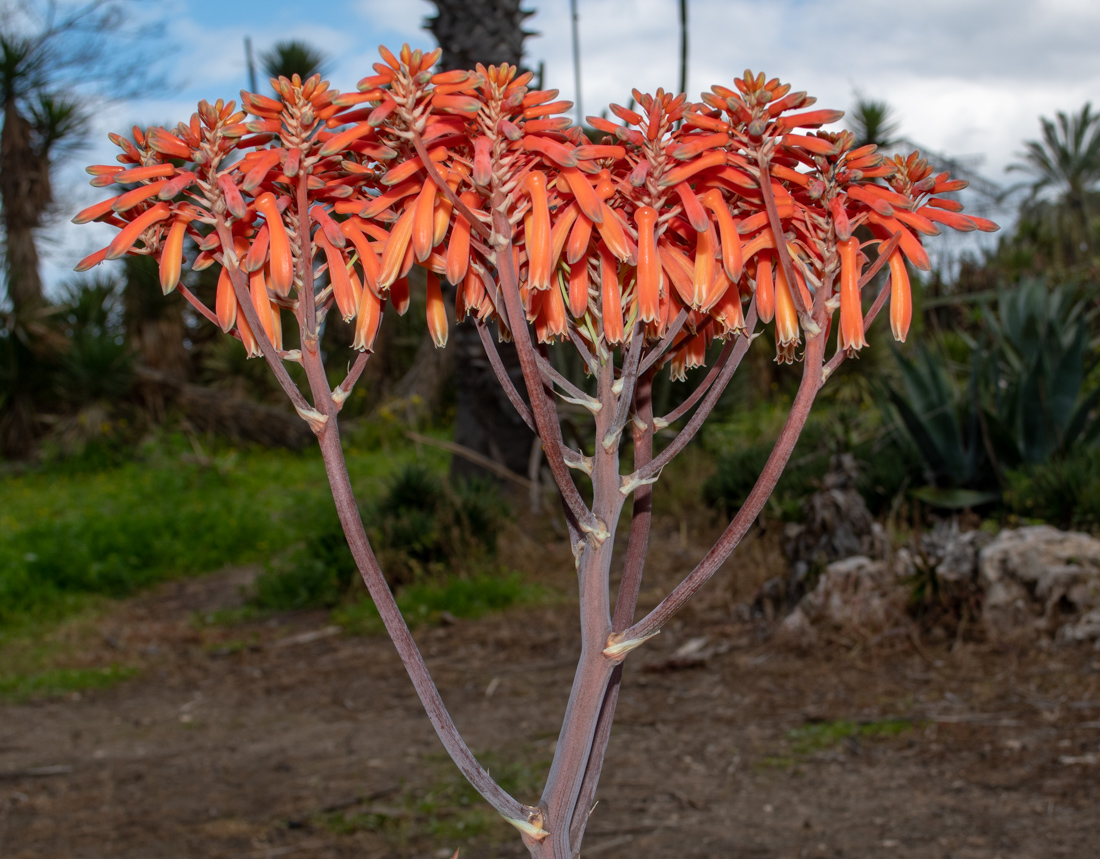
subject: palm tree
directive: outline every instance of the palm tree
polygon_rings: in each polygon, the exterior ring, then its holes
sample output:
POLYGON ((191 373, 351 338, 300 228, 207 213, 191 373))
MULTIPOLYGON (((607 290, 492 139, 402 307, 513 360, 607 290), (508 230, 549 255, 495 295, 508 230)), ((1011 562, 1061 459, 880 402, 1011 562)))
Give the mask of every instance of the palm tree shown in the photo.
POLYGON ((849 129, 855 135, 857 147, 875 143, 880 149, 890 148, 900 142, 897 135, 900 125, 894 118, 894 111, 887 102, 865 98, 857 93, 857 102, 848 120, 849 129))
POLYGON ((0 21, 0 93, 4 126, 0 136, 0 217, 5 235, 5 272, 9 302, 17 313, 43 304, 35 230, 41 226, 54 200, 49 170, 82 139, 88 123, 88 106, 93 96, 108 90, 113 98, 123 98, 140 89, 146 81, 144 57, 135 55, 133 49, 119 50, 119 40, 136 41, 145 31, 131 30, 124 0, 91 0, 76 6, 55 0, 38 3, 5 3, 0 21))
POLYGON ((479 62, 485 65, 507 63, 519 66, 522 62, 525 38, 536 34, 523 30, 523 22, 535 13, 521 8, 522 0, 432 0, 437 10, 436 16, 425 21, 426 27, 435 37, 442 50, 441 66, 444 70, 459 69, 472 69, 479 62))
MULTIPOLYGON (((474 326, 469 323, 455 326, 447 353, 438 353, 428 344, 419 352, 414 370, 442 354, 462 371, 455 374, 455 443, 488 457, 521 474, 527 472, 534 437, 501 392, 474 326)), ((534 13, 521 8, 522 0, 433 0, 438 14, 424 22, 442 48, 441 65, 442 70, 471 69, 478 63, 522 65, 525 39, 534 33, 524 30, 523 23, 534 13)), ((512 344, 500 344, 501 356, 519 390, 524 388, 517 355, 512 344)), ((464 459, 454 457, 450 473, 462 477, 489 477, 486 471, 464 459)))
POLYGON ((0 96, 3 102, 3 128, 0 132, 0 201, 5 239, 5 272, 10 300, 16 313, 32 310, 43 302, 38 253, 35 231, 40 227, 54 199, 50 176, 51 167, 62 153, 72 149, 87 127, 88 116, 74 98, 38 88, 36 48, 30 40, 15 38, 0 34, 0 96))
POLYGON ((1089 257, 1092 245, 1093 221, 1098 205, 1097 193, 1100 188, 1100 115, 1092 112, 1090 103, 1086 103, 1079 113, 1070 115, 1060 111, 1055 121, 1041 117, 1042 140, 1026 141, 1022 162, 1011 164, 1008 169, 1031 174, 1030 194, 1024 205, 1023 215, 1047 223, 1056 241, 1055 251, 1067 265, 1089 257))
POLYGON ((269 78, 285 77, 290 78, 297 73, 303 81, 314 74, 325 75, 332 59, 319 49, 301 40, 285 40, 277 42, 270 50, 261 53, 260 60, 262 69, 269 78))

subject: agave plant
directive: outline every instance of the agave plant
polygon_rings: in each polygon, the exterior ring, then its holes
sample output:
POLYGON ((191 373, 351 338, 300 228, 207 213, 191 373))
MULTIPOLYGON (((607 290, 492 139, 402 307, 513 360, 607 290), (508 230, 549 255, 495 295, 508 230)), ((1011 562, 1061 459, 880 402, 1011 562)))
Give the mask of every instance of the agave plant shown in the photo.
POLYGON ((1086 393, 1085 383, 1098 358, 1089 354, 1091 319, 1086 302, 1075 297, 1072 290, 1063 287, 1050 289, 1041 281, 1031 281, 1000 293, 997 312, 987 314, 988 330, 993 339, 994 374, 988 396, 1006 434, 1014 443, 1016 463, 1036 463, 1065 454, 1073 447, 1095 441, 1100 430, 1100 387, 1086 393))
POLYGON ((1085 384, 1098 359, 1090 351, 1091 318, 1086 305, 1067 288, 1050 289, 1042 281, 1032 281, 1001 291, 996 308, 985 311, 980 337, 968 343, 969 359, 965 385, 959 385, 945 368, 944 345, 936 352, 922 345, 912 359, 897 355, 901 386, 886 384, 886 394, 911 442, 921 454, 928 480, 938 489, 973 490, 970 494, 924 488, 917 495, 940 506, 967 506, 997 497, 991 490, 1004 483, 1004 471, 1061 458, 1078 446, 1093 444, 1100 433, 1100 387, 1089 391, 1085 384))

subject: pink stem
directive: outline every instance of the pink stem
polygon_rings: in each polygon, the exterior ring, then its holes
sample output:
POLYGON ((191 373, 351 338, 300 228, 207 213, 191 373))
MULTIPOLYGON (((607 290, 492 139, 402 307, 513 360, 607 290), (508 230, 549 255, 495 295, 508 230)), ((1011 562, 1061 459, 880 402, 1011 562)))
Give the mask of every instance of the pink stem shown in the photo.
POLYGON ((778 481, 804 426, 817 393, 822 385, 822 371, 825 337, 823 332, 807 341, 802 380, 786 422, 761 474, 745 502, 723 534, 699 564, 662 602, 640 621, 622 633, 622 640, 637 640, 656 633, 714 574, 740 541, 759 514, 778 481))
MULTIPOLYGON (((635 470, 632 478, 644 480, 656 475, 679 453, 683 450, 699 431, 734 374, 752 342, 751 333, 740 336, 731 354, 697 410, 672 442, 651 462, 635 470)), ((746 329, 750 332, 754 331, 757 319, 755 302, 746 318, 746 329)))

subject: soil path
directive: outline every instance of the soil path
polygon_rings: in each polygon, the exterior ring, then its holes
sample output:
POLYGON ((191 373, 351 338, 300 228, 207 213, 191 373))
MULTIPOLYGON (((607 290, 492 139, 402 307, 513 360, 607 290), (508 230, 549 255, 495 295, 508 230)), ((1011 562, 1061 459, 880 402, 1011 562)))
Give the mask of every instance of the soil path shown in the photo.
MULTIPOLYGON (((762 642, 758 627, 733 619, 724 599, 715 598, 666 630, 628 668, 604 779, 583 850, 584 857, 897 857, 901 859, 1037 859, 1096 856, 1100 841, 1100 654, 1087 648, 1001 653, 977 646, 885 652, 837 647, 802 655, 762 642)), ((445 857, 459 846, 466 857, 522 857, 517 838, 464 789, 437 742, 387 639, 343 637, 315 612, 228 628, 204 626, 194 618, 234 603, 247 570, 170 584, 121 606, 103 619, 84 656, 92 665, 123 661, 142 666, 141 674, 114 689, 0 708, 0 855, 9 859, 121 857, 445 857)), ((564 602, 416 632, 438 683, 470 745, 531 798, 549 760, 572 673, 575 607, 564 602)))

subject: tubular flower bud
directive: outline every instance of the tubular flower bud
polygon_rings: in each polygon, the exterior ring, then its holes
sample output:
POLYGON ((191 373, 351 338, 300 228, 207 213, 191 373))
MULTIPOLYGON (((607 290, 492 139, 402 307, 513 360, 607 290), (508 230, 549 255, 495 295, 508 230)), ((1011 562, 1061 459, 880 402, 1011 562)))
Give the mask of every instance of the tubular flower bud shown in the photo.
POLYGON ((441 350, 447 343, 447 308, 443 303, 443 292, 439 285, 439 279, 434 272, 428 272, 427 282, 428 286, 426 295, 428 302, 427 310, 428 316, 428 331, 431 335, 432 342, 441 350))
POLYGON ((889 259, 889 265, 891 285, 890 306, 890 319, 892 331, 896 340, 902 342, 906 340, 912 317, 912 300, 909 277, 904 258, 900 250, 894 249, 889 259))
POLYGON ((289 238, 274 195, 270 192, 266 192, 256 199, 255 204, 256 209, 265 219, 269 232, 269 246, 271 281, 272 288, 278 295, 285 296, 289 294, 293 285, 293 261, 289 238))
POLYGON ((800 336, 797 311, 782 266, 776 270, 775 283, 775 324, 777 347, 777 360, 781 363, 792 363, 794 358, 794 348, 800 341, 800 336))
POLYGON ((589 285, 587 258, 577 261, 570 268, 568 284, 569 307, 570 313, 577 318, 583 317, 587 310, 589 285))
POLYGON ((864 335, 863 316, 859 288, 860 271, 858 263, 859 251, 859 239, 852 237, 837 244, 841 264, 840 275, 840 335, 839 348, 857 351, 867 345, 864 335))
POLYGON ((644 322, 652 322, 658 318, 661 277, 661 262, 657 249, 655 234, 657 211, 649 206, 643 206, 636 211, 635 220, 638 231, 637 295, 639 318, 644 322))
POLYGON ((771 322, 775 315, 776 304, 771 253, 762 252, 757 256, 756 273, 756 304, 758 315, 761 321, 765 323, 771 322))
POLYGON ((530 195, 531 205, 530 231, 525 235, 529 266, 528 280, 532 289, 541 290, 549 289, 551 285, 551 241, 550 218, 547 202, 546 179, 542 173, 533 170, 524 181, 524 185, 530 195))
POLYGON ((619 281, 618 262, 603 242, 598 245, 598 252, 600 261, 603 327, 605 339, 609 345, 617 345, 623 341, 624 331, 621 291, 619 281))
POLYGON ((166 295, 174 291, 179 282, 181 269, 183 248, 183 240, 189 219, 183 216, 177 216, 170 228, 160 255, 159 268, 160 281, 163 293, 166 295))

